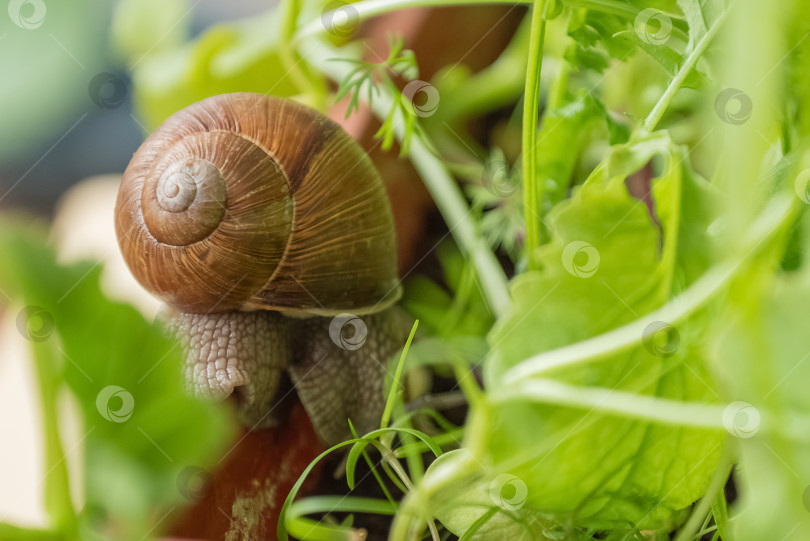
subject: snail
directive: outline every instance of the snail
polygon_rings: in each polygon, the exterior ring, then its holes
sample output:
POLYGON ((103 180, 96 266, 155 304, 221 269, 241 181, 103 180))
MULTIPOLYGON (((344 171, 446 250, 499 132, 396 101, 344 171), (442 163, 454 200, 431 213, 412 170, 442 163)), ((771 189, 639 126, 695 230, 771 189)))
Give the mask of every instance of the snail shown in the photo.
POLYGON ((223 399, 233 394, 241 420, 251 428, 276 424, 275 408, 287 373, 323 442, 334 443, 349 435, 348 417, 359 431, 375 427, 384 406, 384 362, 405 342, 394 306, 401 293, 397 272, 396 243, 392 212, 382 180, 362 148, 335 123, 310 107, 288 100, 250 93, 233 93, 208 98, 171 115, 136 151, 123 176, 116 201, 115 230, 126 263, 139 283, 165 304, 159 316, 184 349, 186 382, 199 397, 223 399))

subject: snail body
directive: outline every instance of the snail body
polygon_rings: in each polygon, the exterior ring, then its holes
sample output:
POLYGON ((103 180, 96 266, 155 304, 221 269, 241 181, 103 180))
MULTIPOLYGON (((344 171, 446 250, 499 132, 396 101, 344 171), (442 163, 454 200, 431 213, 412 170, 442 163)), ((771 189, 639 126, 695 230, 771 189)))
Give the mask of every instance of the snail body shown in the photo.
MULTIPOLYGON (((338 125, 316 111, 295 102, 257 94, 241 93, 211 97, 174 114, 140 146, 122 178, 115 210, 115 228, 123 256, 136 279, 166 305, 162 318, 187 350, 187 380, 198 395, 219 398, 238 392, 237 402, 248 423, 267 424, 268 411, 279 384, 281 370, 309 362, 299 352, 319 349, 307 345, 307 333, 330 339, 327 332, 300 332, 318 325, 327 329, 332 316, 348 312, 358 315, 384 313, 399 297, 393 218, 383 183, 364 151, 338 125)), ((345 351, 333 343, 337 351, 324 350, 327 360, 334 357, 329 373, 348 368, 345 351)), ((293 379, 303 398, 309 380, 292 369, 293 379)), ((317 419, 311 412, 325 407, 304 402, 316 426, 334 421, 317 419)), ((378 386, 381 375, 358 373, 378 386)), ((384 329, 390 317, 375 315, 384 329)))

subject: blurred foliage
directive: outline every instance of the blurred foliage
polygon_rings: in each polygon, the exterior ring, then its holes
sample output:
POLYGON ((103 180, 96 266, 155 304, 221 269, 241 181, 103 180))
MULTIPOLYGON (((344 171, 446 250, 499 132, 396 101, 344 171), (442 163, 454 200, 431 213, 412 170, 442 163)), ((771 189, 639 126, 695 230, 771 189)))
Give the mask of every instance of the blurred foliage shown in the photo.
POLYGON ((174 342, 167 339, 157 324, 148 322, 132 307, 107 300, 99 288, 100 268, 90 262, 66 267, 56 263, 44 229, 5 217, 0 225, 0 287, 12 300, 6 307, 16 311, 18 331, 32 343, 42 397, 46 447, 45 482, 45 506, 51 518, 53 533, 61 539, 137 539, 156 534, 170 524, 158 522, 167 512, 189 501, 178 488, 178 475, 188 466, 209 467, 233 436, 229 417, 220 406, 200 402, 186 395, 180 367, 182 353, 174 342), (69 495, 67 478, 59 429, 64 412, 55 406, 56 396, 67 388, 81 411, 84 489, 78 511, 74 511, 69 495))
POLYGON ((135 105, 144 125, 152 131, 171 114, 206 97, 229 92, 257 92, 283 97, 294 96, 300 92, 287 68, 279 50, 280 20, 275 10, 263 16, 233 23, 222 23, 211 28, 193 41, 149 55, 134 67, 135 105))
POLYGON ((120 0, 116 5, 112 22, 110 38, 117 55, 128 64, 134 67, 147 56, 175 49, 188 39, 191 18, 187 16, 193 8, 187 0, 120 0))
POLYGON ((109 3, 101 0, 77 0, 69 4, 62 2, 25 2, 13 0, 5 3, 0 14, 0 73, 4 74, 0 90, 0 117, 4 129, 0 133, 0 163, 41 144, 44 138, 55 139, 81 118, 81 111, 93 108, 89 90, 92 79, 104 67, 107 44, 105 24, 109 16, 109 3))
POLYGON ((417 275, 406 282, 405 294, 402 304, 413 315, 422 322, 422 328, 439 337, 448 338, 455 336, 484 336, 492 326, 494 318, 481 293, 474 269, 451 241, 444 241, 437 246, 436 253, 447 289, 423 275, 417 275))

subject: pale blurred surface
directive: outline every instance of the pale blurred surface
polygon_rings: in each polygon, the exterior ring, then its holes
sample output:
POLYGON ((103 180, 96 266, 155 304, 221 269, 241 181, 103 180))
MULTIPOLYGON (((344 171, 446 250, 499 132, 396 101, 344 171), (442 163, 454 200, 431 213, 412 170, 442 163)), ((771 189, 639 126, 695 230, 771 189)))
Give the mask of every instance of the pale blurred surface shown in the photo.
POLYGON ((33 362, 30 357, 29 345, 16 329, 16 311, 8 310, 0 320, 0 432, 4 444, 0 445, 0 485, 6 489, 0 491, 0 522, 10 522, 21 525, 44 526, 46 518, 42 505, 43 454, 38 391, 33 362))

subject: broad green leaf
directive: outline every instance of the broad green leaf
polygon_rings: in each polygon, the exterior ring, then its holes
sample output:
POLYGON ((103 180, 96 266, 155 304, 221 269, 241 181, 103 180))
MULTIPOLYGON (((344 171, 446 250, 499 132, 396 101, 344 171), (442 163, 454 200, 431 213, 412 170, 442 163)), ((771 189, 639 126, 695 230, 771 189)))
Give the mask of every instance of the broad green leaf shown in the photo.
POLYGON ((432 280, 422 275, 417 275, 407 279, 402 305, 415 319, 419 319, 422 327, 435 332, 440 329, 445 320, 446 309, 452 304, 452 299, 448 292, 432 280))
MULTIPOLYGON (((496 325, 489 337, 493 354, 485 366, 486 387, 494 392, 502 387, 504 373, 532 355, 583 340, 632 321, 667 302, 671 296, 705 270, 710 247, 695 233, 712 219, 706 188, 684 164, 684 150, 674 145, 662 134, 617 147, 571 199, 558 204, 548 218, 552 239, 539 253, 544 270, 520 275, 512 285, 514 305, 510 314, 496 325), (653 159, 663 160, 653 184, 655 221, 644 203, 629 196, 624 179, 653 159), (680 228, 686 212, 696 213, 687 229, 680 228), (693 251, 701 255, 693 261, 689 256, 693 251)), ((721 453, 722 435, 707 430, 659 425, 599 413, 514 400, 498 406, 487 408, 471 421, 490 428, 470 431, 484 438, 495 473, 510 473, 528 486, 527 504, 574 528, 626 529, 630 524, 642 529, 672 526, 682 510, 700 497, 721 453)), ((702 350, 706 324, 698 315, 674 328, 663 321, 631 350, 584 366, 559 369, 546 376, 571 384, 602 387, 684 401, 716 402, 715 386, 706 368, 702 350)))
POLYGON ((632 22, 616 16, 590 11, 586 14, 585 23, 592 28, 596 32, 608 53, 612 58, 619 59, 623 59, 629 55, 633 47, 634 43, 620 32, 632 22))
POLYGON ((181 366, 181 352, 156 324, 145 321, 134 308, 108 300, 99 289, 99 266, 88 263, 66 267, 57 264, 43 231, 4 219, 0 228, 0 252, 4 261, 0 269, 0 287, 11 296, 18 315, 18 326, 23 333, 41 333, 33 339, 39 355, 43 344, 49 345, 51 373, 60 387, 67 385, 82 410, 85 473, 83 527, 121 539, 155 535, 169 524, 156 524, 169 509, 189 502, 191 487, 179 488, 182 472, 189 467, 210 469, 232 436, 227 414, 221 407, 193 399, 185 394, 181 366))
MULTIPOLYGON (((690 171, 682 177, 680 203, 675 203, 678 208, 671 212, 679 212, 677 237, 678 249, 676 256, 677 262, 674 270, 673 283, 673 293, 679 292, 705 272, 716 261, 716 250, 711 241, 707 240, 712 224, 717 220, 720 197, 718 190, 694 172, 690 171)), ((659 209, 664 207, 665 201, 658 195, 655 199, 659 209)))

